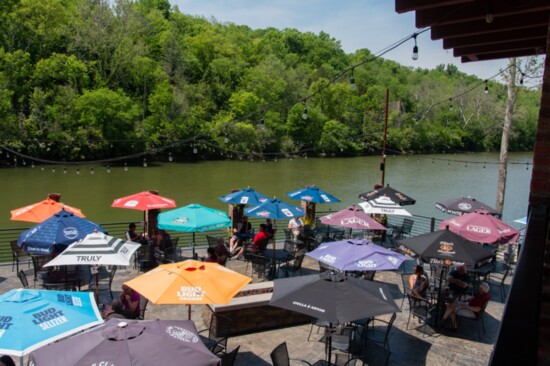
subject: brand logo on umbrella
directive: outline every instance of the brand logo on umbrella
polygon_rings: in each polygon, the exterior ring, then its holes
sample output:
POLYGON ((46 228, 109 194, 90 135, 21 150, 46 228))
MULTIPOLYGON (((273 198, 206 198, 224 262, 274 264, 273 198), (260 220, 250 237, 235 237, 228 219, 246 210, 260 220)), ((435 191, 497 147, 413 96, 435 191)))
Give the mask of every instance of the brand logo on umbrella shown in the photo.
POLYGON ((33 323, 40 326, 41 330, 46 330, 62 324, 68 322, 68 319, 64 315, 62 310, 58 310, 52 307, 42 311, 37 312, 32 314, 33 318, 33 323))
POLYGON ((76 239, 78 236, 78 231, 76 228, 72 227, 68 227, 63 229, 63 233, 65 237, 72 240, 72 239, 76 239))
POLYGON ((472 208, 471 204, 470 204, 466 202, 462 202, 458 204, 458 207, 461 211, 462 210, 466 211, 471 209, 472 208))
POLYGON ((466 231, 482 234, 491 234, 491 232, 490 228, 474 225, 470 225, 470 224, 466 226, 466 231))
POLYGON ((173 219, 173 223, 178 224, 185 224, 189 222, 189 219, 186 217, 178 217, 173 219))
POLYGON ((192 343, 197 343, 198 341, 198 337, 194 334, 186 329, 176 326, 170 326, 166 327, 166 332, 171 336, 183 342, 192 343))
MULTIPOLYGON (((95 362, 90 365, 91 366, 115 366, 115 364, 109 361, 98 361, 100 362, 95 362)), ((33 364, 32 364, 33 366, 35 365, 33 364)), ((29 366, 31 366, 30 364, 29 366)))
POLYGON ((270 212, 268 211, 261 211, 256 214, 258 216, 264 217, 268 217, 270 214, 270 212))
POLYGON ((341 220, 341 224, 343 225, 350 224, 356 224, 354 223, 367 227, 369 227, 369 224, 363 219, 356 217, 351 217, 349 218, 345 218, 341 220))
POLYGON ((326 263, 330 263, 331 264, 333 263, 338 259, 334 256, 329 254, 325 254, 319 258, 322 261, 326 263))
POLYGON ((136 200, 131 200, 127 201, 124 205, 126 207, 135 207, 140 203, 136 200))
POLYGON ((293 217, 293 215, 291 211, 289 209, 283 208, 282 210, 281 208, 281 211, 285 216, 289 217, 293 217))
POLYGON ((305 201, 310 201, 314 198, 312 196, 304 195, 305 196, 301 196, 300 198, 305 201))
POLYGON ((177 295, 181 301, 200 301, 204 298, 205 292, 203 292, 201 287, 199 286, 181 286, 179 292, 178 290, 177 295))
POLYGON ((246 196, 242 196, 244 197, 241 197, 240 203, 243 204, 247 204, 249 199, 250 198, 246 196))
POLYGON ((361 268, 365 268, 372 269, 377 268, 377 264, 375 260, 359 260, 361 261, 357 261, 357 266, 361 268))
POLYGON ((0 316, 0 339, 6 331, 7 329, 8 331, 13 324, 12 321, 13 318, 10 316, 0 316))
POLYGON ((397 265, 398 261, 399 260, 395 257, 391 256, 388 256, 390 255, 386 256, 386 259, 391 263, 394 265, 397 265))
POLYGON ((440 254, 447 255, 454 255, 455 253, 454 248, 454 244, 451 242, 440 241, 440 246, 438 251, 440 254))
POLYGON ((309 309, 323 313, 325 313, 326 310, 313 305, 302 303, 297 301, 293 301, 292 304, 293 305, 294 305, 308 309, 309 309))

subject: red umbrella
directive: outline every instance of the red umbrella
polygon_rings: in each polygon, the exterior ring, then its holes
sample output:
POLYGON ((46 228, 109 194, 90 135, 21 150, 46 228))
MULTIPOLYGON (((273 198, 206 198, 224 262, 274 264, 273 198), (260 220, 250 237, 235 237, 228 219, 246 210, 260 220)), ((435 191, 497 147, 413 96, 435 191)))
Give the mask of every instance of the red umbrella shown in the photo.
POLYGON ((171 199, 167 198, 161 196, 148 191, 144 191, 136 194, 120 198, 114 200, 111 207, 132 209, 143 211, 154 209, 171 208, 175 208, 176 206, 175 201, 171 199))
POLYGON ((487 210, 478 210, 478 211, 442 221, 439 227, 443 230, 447 225, 450 230, 467 239, 476 242, 490 244, 503 244, 516 242, 520 236, 520 232, 493 216, 487 210))
POLYGON ((352 205, 342 210, 322 217, 319 219, 323 224, 343 227, 360 230, 388 230, 384 226, 376 221, 363 211, 365 210, 354 205, 352 205))

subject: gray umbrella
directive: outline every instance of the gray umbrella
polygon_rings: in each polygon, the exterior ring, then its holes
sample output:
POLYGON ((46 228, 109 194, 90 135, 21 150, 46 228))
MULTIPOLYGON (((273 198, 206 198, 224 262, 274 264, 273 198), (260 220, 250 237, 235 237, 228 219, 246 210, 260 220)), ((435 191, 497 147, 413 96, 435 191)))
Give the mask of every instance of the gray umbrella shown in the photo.
POLYGON ((30 357, 29 365, 37 366, 62 365, 66 366, 79 365, 151 366, 149 365, 180 366, 184 363, 190 365, 218 366, 220 359, 209 351, 199 338, 194 323, 190 321, 162 320, 139 321, 112 319, 93 330, 42 348, 32 353, 30 357))

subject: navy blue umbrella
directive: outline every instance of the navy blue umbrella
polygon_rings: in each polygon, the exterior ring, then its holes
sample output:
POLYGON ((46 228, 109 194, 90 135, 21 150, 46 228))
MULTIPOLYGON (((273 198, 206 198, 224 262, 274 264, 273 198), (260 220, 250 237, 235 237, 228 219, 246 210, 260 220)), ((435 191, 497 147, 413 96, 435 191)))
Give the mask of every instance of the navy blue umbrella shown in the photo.
POLYGON ((50 254, 53 252, 61 252, 69 245, 96 231, 96 230, 105 233, 107 232, 97 224, 82 218, 81 218, 63 209, 48 219, 20 234, 18 238, 18 246, 24 248, 24 251, 33 254, 50 254))

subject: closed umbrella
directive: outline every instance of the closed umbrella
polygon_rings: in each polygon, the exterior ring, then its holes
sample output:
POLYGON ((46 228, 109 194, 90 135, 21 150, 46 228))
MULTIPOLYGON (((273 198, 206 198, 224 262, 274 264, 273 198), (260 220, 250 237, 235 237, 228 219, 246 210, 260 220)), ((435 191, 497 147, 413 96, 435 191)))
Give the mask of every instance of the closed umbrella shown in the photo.
POLYGON ((476 242, 490 244, 504 244, 517 242, 521 233, 492 215, 487 211, 481 210, 471 213, 445 220, 440 223, 440 229, 444 228, 448 226, 450 230, 467 239, 476 242))
POLYGON ((387 186, 375 189, 374 190, 359 194, 359 198, 365 201, 371 201, 383 197, 387 197, 395 203, 401 206, 406 205, 412 205, 416 203, 416 200, 401 192, 393 188, 388 184, 387 186))
POLYGON ((49 198, 45 199, 45 200, 29 205, 11 211, 11 216, 10 220, 32 222, 39 223, 49 218, 62 209, 75 215, 82 218, 85 217, 81 210, 56 201, 49 198))
POLYGON ((221 360, 209 351, 201 340, 193 322, 181 320, 126 320, 122 322, 118 319, 111 319, 101 326, 89 331, 48 346, 33 352, 30 357, 30 364, 36 366, 78 366, 82 365, 111 366, 148 366, 152 365, 173 366, 190 365, 217 366, 221 360))
POLYGON ((190 260, 176 263, 163 264, 125 283, 127 285, 155 304, 189 304, 189 320, 191 316, 191 304, 227 304, 244 286, 250 282, 251 278, 217 264, 190 260))
POLYGON ((471 197, 461 197, 452 199, 444 200, 436 202, 436 208, 448 214, 458 216, 473 212, 477 210, 484 210, 488 212, 488 213, 497 217, 500 217, 500 213, 495 209, 486 204, 471 197))
POLYGON ((0 295, 0 354, 6 354, 21 357, 40 347, 103 322, 92 293, 25 289, 14 289, 0 295))
POLYGON ((34 254, 51 254, 55 250, 60 253, 63 250, 70 244, 78 240, 83 238, 88 234, 98 231, 105 232, 100 226, 90 221, 79 217, 63 209, 48 219, 20 234, 18 238, 18 246, 23 247, 26 252, 34 254))

